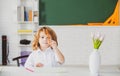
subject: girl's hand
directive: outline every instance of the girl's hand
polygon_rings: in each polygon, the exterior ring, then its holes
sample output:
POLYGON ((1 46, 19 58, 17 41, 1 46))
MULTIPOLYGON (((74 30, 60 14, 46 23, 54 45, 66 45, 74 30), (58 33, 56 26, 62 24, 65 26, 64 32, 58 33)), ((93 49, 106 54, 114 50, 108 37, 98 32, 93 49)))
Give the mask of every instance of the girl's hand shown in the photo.
POLYGON ((57 48, 57 44, 56 41, 52 40, 50 40, 50 45, 53 49, 57 48))
POLYGON ((42 63, 38 63, 37 62, 36 67, 43 67, 43 64, 42 63))

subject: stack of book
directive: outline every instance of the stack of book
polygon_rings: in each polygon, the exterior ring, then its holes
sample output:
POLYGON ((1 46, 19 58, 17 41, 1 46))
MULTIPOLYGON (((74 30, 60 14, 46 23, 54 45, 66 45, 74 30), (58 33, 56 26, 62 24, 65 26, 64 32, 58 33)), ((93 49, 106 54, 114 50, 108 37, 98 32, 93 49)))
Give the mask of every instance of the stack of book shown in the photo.
POLYGON ((32 30, 18 30, 18 33, 21 34, 27 34, 32 33, 32 30))
POLYGON ((18 6, 17 9, 17 17, 18 21, 22 22, 29 21, 33 21, 33 14, 32 9, 29 8, 24 6, 18 6))

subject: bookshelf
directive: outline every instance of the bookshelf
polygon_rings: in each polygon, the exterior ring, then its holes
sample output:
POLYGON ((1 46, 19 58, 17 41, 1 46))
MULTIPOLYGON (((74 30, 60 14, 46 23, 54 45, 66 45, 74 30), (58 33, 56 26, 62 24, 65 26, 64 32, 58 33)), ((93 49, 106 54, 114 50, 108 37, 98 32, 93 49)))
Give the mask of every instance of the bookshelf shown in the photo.
POLYGON ((20 49, 20 53, 22 51, 27 51, 31 48, 31 44, 34 36, 35 31, 37 30, 38 22, 38 5, 39 1, 38 3, 39 0, 17 0, 17 25, 18 29, 17 30, 18 38, 19 42, 18 40, 18 45, 20 49), (21 44, 20 41, 22 40, 26 40, 31 41, 30 44, 21 44))
POLYGON ((20 23, 28 23, 26 22, 33 23, 38 23, 38 13, 39 15, 38 10, 38 0, 18 0, 17 11, 17 21, 20 23))

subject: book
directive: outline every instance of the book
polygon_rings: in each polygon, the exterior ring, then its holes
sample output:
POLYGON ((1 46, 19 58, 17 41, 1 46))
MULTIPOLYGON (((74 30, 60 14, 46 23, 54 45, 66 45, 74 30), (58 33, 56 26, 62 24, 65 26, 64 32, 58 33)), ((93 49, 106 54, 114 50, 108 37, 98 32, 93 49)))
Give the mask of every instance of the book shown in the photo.
POLYGON ((25 7, 24 14, 24 21, 28 21, 28 12, 25 7))
POLYGON ((32 10, 29 10, 28 13, 29 14, 28 17, 29 21, 33 21, 33 15, 32 10))
POLYGON ((24 13, 25 7, 23 6, 18 6, 17 9, 17 20, 20 21, 24 21, 24 13))
POLYGON ((22 34, 23 32, 23 34, 28 33, 32 33, 32 30, 18 30, 18 33, 22 34))

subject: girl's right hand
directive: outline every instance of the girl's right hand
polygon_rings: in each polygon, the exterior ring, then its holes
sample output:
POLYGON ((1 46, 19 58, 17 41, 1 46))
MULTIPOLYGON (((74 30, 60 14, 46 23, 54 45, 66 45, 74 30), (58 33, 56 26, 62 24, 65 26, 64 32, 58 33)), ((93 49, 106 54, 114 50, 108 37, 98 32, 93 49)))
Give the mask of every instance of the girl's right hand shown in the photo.
POLYGON ((42 67, 45 66, 41 63, 38 63, 37 62, 36 67, 42 67))

